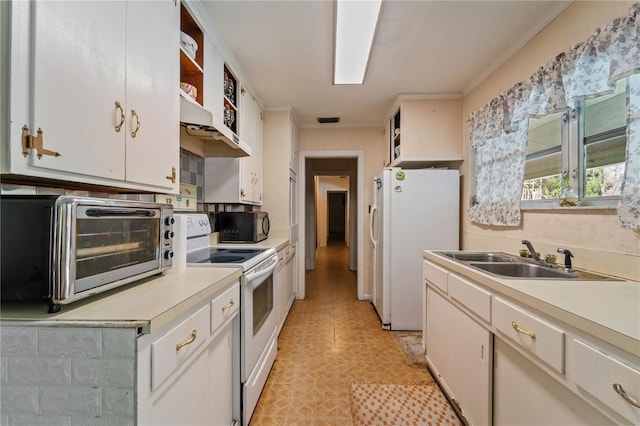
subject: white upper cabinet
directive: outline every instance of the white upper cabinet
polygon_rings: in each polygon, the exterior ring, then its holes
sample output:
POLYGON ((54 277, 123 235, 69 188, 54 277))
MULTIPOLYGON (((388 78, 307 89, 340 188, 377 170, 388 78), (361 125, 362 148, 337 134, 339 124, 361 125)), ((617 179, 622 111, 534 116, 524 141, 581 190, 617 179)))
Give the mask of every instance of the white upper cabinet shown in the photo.
POLYGON ((176 45, 179 39, 178 25, 179 19, 179 7, 169 0, 151 3, 133 1, 127 3, 127 63, 126 96, 128 125, 125 130, 127 139, 126 152, 127 159, 125 177, 127 181, 151 185, 163 185, 176 191, 179 184, 179 107, 176 94, 179 71, 179 63, 175 57, 176 45), (173 179, 167 179, 173 174, 173 179))
POLYGON ((264 183, 263 187, 264 195, 263 209, 270 212, 271 230, 287 230, 291 232, 291 225, 297 223, 295 216, 295 170, 290 167, 297 164, 296 127, 293 112, 289 110, 278 110, 276 111, 265 111, 264 116, 264 139, 263 154, 264 158, 263 167, 264 183))
POLYGON ((386 154, 385 165, 396 166, 408 165, 415 163, 428 165, 438 162, 460 162, 462 158, 462 128, 460 124, 462 120, 462 99, 407 99, 400 97, 395 102, 384 133, 388 139, 388 149, 386 154))
POLYGON ((179 104, 176 96, 179 78, 179 63, 175 53, 179 42, 179 7, 172 0, 157 2, 13 2, 12 7, 12 42, 10 62, 11 86, 9 153, 1 172, 134 189, 148 189, 177 190, 179 163, 179 104))
POLYGON ((259 104, 246 90, 240 102, 240 109, 241 113, 239 126, 241 132, 245 132, 246 141, 250 141, 251 155, 247 157, 237 158, 205 158, 204 183, 204 203, 237 203, 257 205, 262 205, 263 195, 263 114, 259 104))

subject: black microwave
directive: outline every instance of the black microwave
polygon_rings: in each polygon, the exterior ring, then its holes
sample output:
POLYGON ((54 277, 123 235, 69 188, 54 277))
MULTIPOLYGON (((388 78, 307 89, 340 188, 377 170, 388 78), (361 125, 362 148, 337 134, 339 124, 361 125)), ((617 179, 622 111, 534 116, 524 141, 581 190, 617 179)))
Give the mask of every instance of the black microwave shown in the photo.
POLYGON ((251 212, 220 212, 216 214, 216 228, 219 233, 218 242, 254 243, 265 240, 268 237, 270 225, 268 213, 261 211, 255 211, 251 212))

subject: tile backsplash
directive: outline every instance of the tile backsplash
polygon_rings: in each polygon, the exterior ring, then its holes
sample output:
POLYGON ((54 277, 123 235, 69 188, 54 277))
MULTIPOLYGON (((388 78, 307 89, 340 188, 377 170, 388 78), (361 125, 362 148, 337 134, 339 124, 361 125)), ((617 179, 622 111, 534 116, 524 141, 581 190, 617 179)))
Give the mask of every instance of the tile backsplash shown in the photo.
POLYGON ((180 153, 180 182, 197 186, 197 200, 198 204, 203 204, 204 165, 204 158, 192 153, 189 151, 181 148, 180 153))

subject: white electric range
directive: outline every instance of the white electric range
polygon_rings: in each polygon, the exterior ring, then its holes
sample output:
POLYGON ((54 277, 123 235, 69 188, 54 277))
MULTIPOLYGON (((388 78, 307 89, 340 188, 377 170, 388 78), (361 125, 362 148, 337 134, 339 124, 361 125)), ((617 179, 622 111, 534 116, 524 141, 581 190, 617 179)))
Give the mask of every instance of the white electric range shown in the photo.
POLYGON ((277 351, 277 323, 275 307, 275 294, 274 275, 277 264, 277 253, 273 247, 238 245, 211 245, 209 238, 211 230, 208 214, 187 214, 186 232, 187 236, 186 262, 188 267, 241 267, 243 271, 241 282, 240 319, 240 394, 242 421, 244 425, 248 424, 275 359, 277 351))

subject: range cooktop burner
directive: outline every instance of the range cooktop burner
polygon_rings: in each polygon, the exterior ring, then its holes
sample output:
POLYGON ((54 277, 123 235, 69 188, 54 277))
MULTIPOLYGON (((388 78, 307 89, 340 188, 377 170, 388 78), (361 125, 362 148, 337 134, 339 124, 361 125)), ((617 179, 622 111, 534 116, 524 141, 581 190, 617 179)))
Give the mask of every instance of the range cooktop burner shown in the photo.
POLYGON ((210 258, 211 263, 232 263, 241 261, 245 259, 243 256, 237 256, 217 255, 212 255, 210 258))
POLYGON ((210 247, 204 249, 195 251, 187 254, 187 263, 193 263, 216 264, 222 265, 227 264, 244 264, 251 259, 268 250, 264 248, 249 249, 233 248, 224 248, 210 247))

